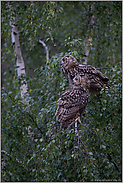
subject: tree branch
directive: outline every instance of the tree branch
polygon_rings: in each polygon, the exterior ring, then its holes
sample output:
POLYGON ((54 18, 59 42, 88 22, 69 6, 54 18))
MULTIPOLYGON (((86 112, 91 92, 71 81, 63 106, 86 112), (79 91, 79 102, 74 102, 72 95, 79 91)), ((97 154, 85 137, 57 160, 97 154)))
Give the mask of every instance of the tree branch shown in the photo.
POLYGON ((119 173, 120 171, 118 165, 116 164, 114 160, 111 159, 113 159, 109 153, 106 154, 109 156, 109 160, 112 161, 112 162, 117 170, 119 173))
MULTIPOLYGON (((3 153, 8 156, 11 157, 11 155, 4 150, 1 150, 1 153, 3 153)), ((25 167, 16 157, 15 161, 21 164, 21 166, 25 168, 25 167)), ((26 167, 26 169, 27 169, 27 168, 26 167)))
POLYGON ((44 43, 44 41, 39 40, 39 44, 40 43, 44 46, 46 53, 46 58, 48 64, 49 57, 49 53, 47 45, 44 43))
POLYGON ((37 123, 34 119, 32 115, 28 113, 29 116, 35 125, 38 130, 39 131, 40 131, 41 136, 42 134, 42 132, 40 128, 39 128, 37 123))

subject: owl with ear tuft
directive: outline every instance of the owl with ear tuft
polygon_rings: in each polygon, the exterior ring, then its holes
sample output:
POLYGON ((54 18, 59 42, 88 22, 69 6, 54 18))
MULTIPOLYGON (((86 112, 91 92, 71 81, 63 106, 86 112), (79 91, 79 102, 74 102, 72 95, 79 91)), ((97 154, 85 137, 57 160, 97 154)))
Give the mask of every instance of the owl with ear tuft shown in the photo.
POLYGON ((80 117, 82 115, 85 110, 88 103, 89 94, 89 90, 88 89, 90 85, 90 83, 87 77, 82 77, 78 74, 73 78, 72 87, 64 92, 59 98, 57 102, 58 107, 55 114, 57 120, 61 123, 62 123, 62 128, 65 129, 67 128, 69 124, 70 124, 74 121, 79 121, 81 124, 80 117))
POLYGON ((108 87, 109 78, 107 77, 99 71, 94 67, 90 65, 84 64, 82 64, 78 63, 76 59, 71 55, 67 55, 65 56, 61 59, 60 64, 62 68, 62 71, 66 78, 69 82, 70 86, 72 86, 72 81, 74 77, 78 74, 82 77, 87 77, 90 83, 89 90, 90 93, 95 94, 99 94, 100 92, 100 91, 104 85, 105 83, 108 87))

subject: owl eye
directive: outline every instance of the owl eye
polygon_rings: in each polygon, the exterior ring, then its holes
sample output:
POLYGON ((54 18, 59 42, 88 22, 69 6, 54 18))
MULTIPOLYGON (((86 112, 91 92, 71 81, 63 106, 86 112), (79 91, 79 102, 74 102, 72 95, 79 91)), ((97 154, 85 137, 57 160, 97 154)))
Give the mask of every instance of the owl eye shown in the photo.
POLYGON ((63 62, 65 62, 65 58, 63 58, 63 62))
POLYGON ((74 79, 77 81, 78 81, 78 78, 74 79))

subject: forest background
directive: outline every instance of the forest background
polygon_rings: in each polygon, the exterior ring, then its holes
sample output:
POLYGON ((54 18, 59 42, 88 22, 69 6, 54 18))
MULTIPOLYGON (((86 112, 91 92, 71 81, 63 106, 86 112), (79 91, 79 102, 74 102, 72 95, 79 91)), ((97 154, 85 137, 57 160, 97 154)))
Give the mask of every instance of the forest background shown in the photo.
POLYGON ((1 162, 2 164, 1 181, 8 182, 14 181, 29 182, 59 182, 108 181, 122 181, 122 155, 121 151, 122 147, 122 87, 122 58, 121 54, 122 32, 122 1, 66 1, 62 2, 58 1, 10 1, 12 2, 1 1, 1 37, 2 81, 1 98, 2 102, 1 117, 2 124, 1 125, 1 162), (88 105, 84 114, 81 118, 82 124, 77 124, 78 136, 75 135, 74 122, 66 131, 61 129, 61 124, 56 121, 55 114, 57 107, 57 101, 61 93, 68 89, 69 85, 62 73, 60 65, 60 59, 66 54, 71 54, 81 63, 85 62, 97 68, 110 79, 109 87, 104 86, 99 95, 90 95, 88 105), (18 72, 18 58, 13 39, 14 36, 19 39, 19 49, 25 65, 24 73, 19 75, 18 72), (12 30, 12 26, 18 27, 18 32, 12 30), (22 94, 23 86, 26 86, 26 91, 22 94))

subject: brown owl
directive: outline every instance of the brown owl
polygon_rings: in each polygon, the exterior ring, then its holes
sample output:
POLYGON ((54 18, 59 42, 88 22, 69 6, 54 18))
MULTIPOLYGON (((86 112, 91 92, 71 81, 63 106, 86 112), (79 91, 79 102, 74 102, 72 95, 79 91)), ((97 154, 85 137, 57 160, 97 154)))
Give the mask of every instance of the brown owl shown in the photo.
POLYGON ((95 68, 90 65, 83 64, 79 64, 75 58, 71 55, 66 55, 68 56, 64 56, 61 60, 62 71, 66 78, 67 79, 68 79, 70 85, 72 86, 72 81, 74 77, 75 77, 78 73, 81 77, 86 76, 90 82, 90 84, 89 91, 94 94, 98 94, 102 88, 104 84, 108 85, 108 83, 109 79, 99 71, 95 68))
POLYGON ((89 94, 89 90, 88 89, 90 85, 89 81, 87 77, 81 77, 80 75, 76 75, 73 79, 73 83, 71 88, 65 91, 60 97, 57 102, 58 106, 57 110, 55 114, 57 120, 62 123, 62 128, 68 128, 66 127, 74 121, 76 121, 78 120, 81 124, 80 117, 83 112, 84 112, 86 107, 88 103, 89 94))

